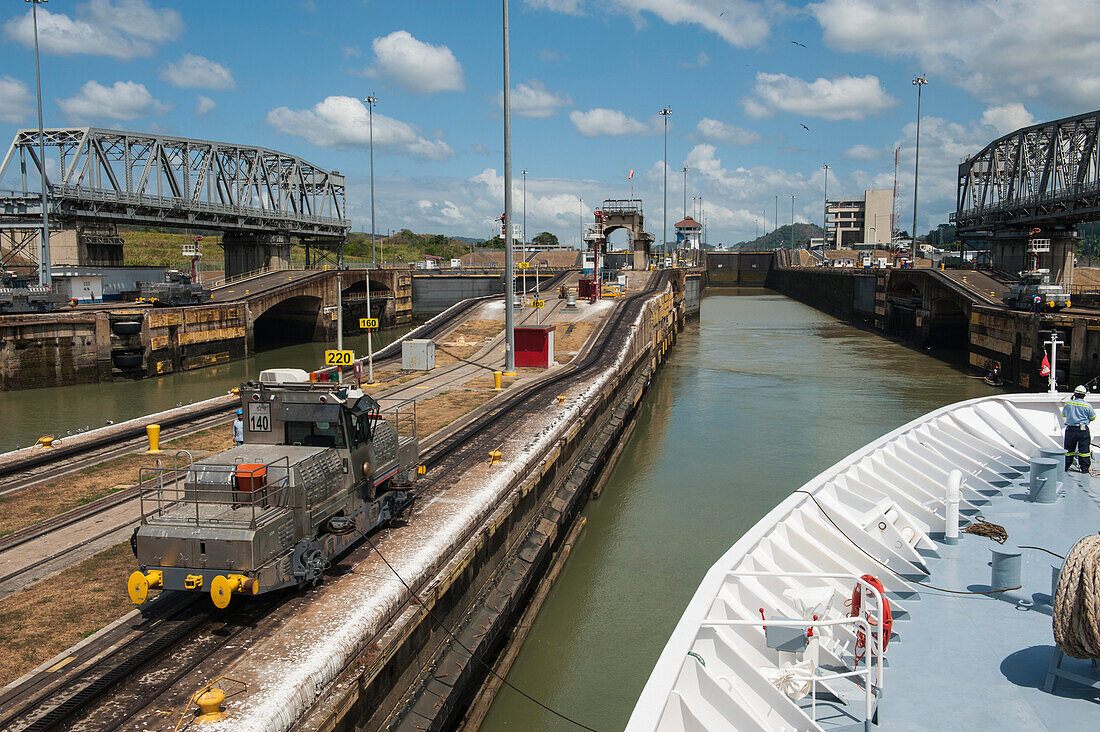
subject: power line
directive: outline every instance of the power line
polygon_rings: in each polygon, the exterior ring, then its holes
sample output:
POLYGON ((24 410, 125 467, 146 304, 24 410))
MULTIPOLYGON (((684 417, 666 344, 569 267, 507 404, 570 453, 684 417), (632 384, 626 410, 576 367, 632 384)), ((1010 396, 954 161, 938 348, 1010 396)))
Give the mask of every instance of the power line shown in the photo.
POLYGON ((416 593, 384 556, 370 538, 365 536, 369 545, 390 570, 438 627, 444 630, 453 641, 469 654, 471 658, 481 664, 488 672, 499 680, 506 686, 538 706, 563 720, 589 732, 598 732, 594 729, 552 708, 515 686, 497 672, 488 664, 462 643, 460 639, 445 625, 436 617, 432 611, 419 597, 416 593))

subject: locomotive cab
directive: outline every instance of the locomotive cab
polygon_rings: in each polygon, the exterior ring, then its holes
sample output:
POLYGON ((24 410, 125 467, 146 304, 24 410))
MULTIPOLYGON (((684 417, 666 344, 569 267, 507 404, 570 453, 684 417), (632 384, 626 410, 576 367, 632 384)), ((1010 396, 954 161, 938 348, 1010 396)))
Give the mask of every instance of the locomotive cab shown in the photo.
POLYGON ((133 538, 139 569, 130 576, 130 596, 138 604, 144 601, 150 588, 208 591, 217 606, 225 607, 234 592, 258 593, 318 582, 330 561, 369 532, 398 515, 413 499, 407 488, 414 476, 418 450, 415 435, 400 435, 401 414, 386 415, 372 397, 349 385, 305 381, 305 372, 279 369, 278 378, 246 383, 239 389, 244 417, 244 444, 194 462, 186 451, 178 452, 169 466, 162 460, 140 472, 141 522, 133 538))

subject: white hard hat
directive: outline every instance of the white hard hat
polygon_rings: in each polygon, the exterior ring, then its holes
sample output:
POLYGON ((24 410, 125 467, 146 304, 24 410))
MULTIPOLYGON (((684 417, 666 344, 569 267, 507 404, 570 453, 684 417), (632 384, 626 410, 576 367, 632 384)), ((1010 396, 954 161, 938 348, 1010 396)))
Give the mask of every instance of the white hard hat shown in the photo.
POLYGON ((1074 394, 1078 394, 1083 395, 1087 394, 1087 390, 1086 386, 1082 385, 1078 385, 1074 390, 1074 394))

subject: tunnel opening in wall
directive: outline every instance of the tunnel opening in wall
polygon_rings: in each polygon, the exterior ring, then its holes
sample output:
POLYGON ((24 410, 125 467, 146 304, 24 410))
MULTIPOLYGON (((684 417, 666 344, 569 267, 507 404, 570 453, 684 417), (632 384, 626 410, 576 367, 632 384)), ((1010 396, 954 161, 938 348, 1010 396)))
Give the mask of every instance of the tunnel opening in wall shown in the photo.
POLYGON ((259 351, 292 344, 321 340, 324 334, 321 320, 322 316, 322 299, 315 296, 297 296, 279 302, 254 319, 253 326, 255 349, 259 351))
POLYGON ((931 303, 928 344, 936 348, 964 352, 969 348, 969 319, 967 314, 957 302, 948 298, 937 298, 931 303))
MULTIPOLYGON (((358 318, 367 318, 367 281, 363 280, 352 284, 342 290, 342 296, 344 311, 344 335, 360 333, 358 318)), ((372 278, 369 283, 370 297, 370 317, 378 319, 380 329, 396 325, 396 299, 393 290, 372 278)))

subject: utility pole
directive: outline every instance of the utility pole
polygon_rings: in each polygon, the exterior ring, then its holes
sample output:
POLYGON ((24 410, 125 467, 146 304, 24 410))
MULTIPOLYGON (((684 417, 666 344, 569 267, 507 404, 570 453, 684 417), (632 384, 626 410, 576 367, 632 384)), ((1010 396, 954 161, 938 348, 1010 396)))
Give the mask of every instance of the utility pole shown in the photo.
MULTIPOLYGON (((370 166, 371 214, 372 267, 372 269, 377 269, 376 223, 375 212, 373 149, 373 106, 379 101, 374 95, 370 95, 364 100, 368 103, 369 115, 370 166)), ((375 383, 373 376, 373 364, 372 329, 368 328, 367 333, 368 361, 368 386, 375 383)), ((366 315, 369 320, 372 316, 371 311, 370 288, 370 272, 366 279, 366 315)))
POLYGON ((514 293, 514 278, 512 242, 512 190, 510 108, 510 81, 508 0, 503 0, 503 101, 504 123, 505 231, 505 303, 506 354, 504 371, 508 374, 515 374, 514 293))
POLYGON ((778 196, 779 195, 775 194, 775 231, 779 230, 778 229, 778 196))
MULTIPOLYGON (((523 179, 523 212, 522 231, 521 254, 521 260, 526 263, 526 249, 525 249, 527 237, 526 232, 526 178, 528 171, 524 168, 521 172, 523 179)), ((522 279, 523 300, 526 301, 526 268, 523 268, 522 279)))
POLYGON ((823 220, 823 224, 822 229, 823 233, 822 240, 822 250, 823 254, 827 246, 827 220, 828 200, 827 195, 828 173, 830 166, 827 164, 823 164, 824 176, 823 220))
POLYGON ((662 250, 663 256, 667 257, 668 252, 667 245, 667 211, 668 207, 667 174, 668 170, 667 161, 667 126, 668 118, 672 113, 670 107, 665 107, 658 113, 662 116, 664 125, 664 163, 663 167, 664 177, 664 193, 663 216, 662 243, 662 250))
POLYGON ((911 264, 915 266, 917 255, 917 233, 916 229, 917 223, 918 181, 919 165, 919 154, 921 93, 922 87, 928 83, 927 78, 922 75, 920 76, 915 76, 912 83, 916 86, 918 91, 917 110, 916 142, 915 149, 913 224, 911 235, 912 246, 911 247, 911 264))
POLYGON ((32 16, 34 35, 36 86, 40 154, 39 161, 41 180, 42 229, 40 240, 39 267, 39 284, 48 287, 52 287, 52 281, 51 262, 49 244, 49 230, 47 192, 48 184, 46 170, 46 161, 44 151, 44 131, 40 74, 37 16, 37 5, 47 0, 29 0, 32 4, 32 16))

